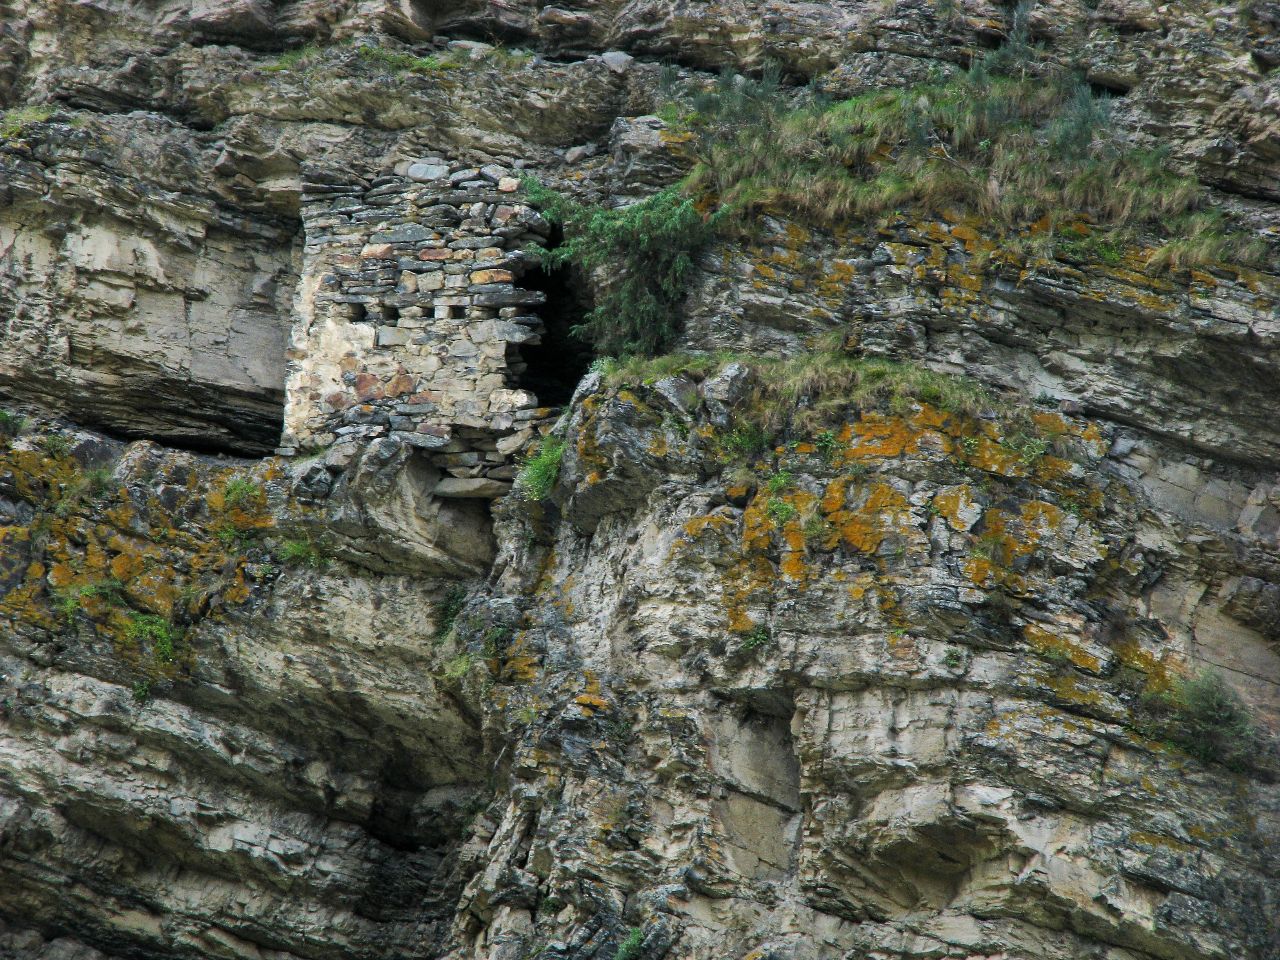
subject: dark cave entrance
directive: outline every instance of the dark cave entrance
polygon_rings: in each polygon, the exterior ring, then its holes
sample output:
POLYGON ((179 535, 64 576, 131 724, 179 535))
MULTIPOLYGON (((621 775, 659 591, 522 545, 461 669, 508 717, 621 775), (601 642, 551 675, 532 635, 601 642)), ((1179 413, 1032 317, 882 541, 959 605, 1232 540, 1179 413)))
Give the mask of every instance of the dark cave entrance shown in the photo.
POLYGON ((518 387, 534 392, 542 406, 562 406, 568 403, 578 383, 587 372, 595 356, 592 346, 572 335, 572 328, 581 323, 590 307, 590 300, 568 267, 551 269, 535 263, 524 272, 519 282, 520 288, 541 291, 547 299, 537 310, 545 328, 539 344, 520 347, 520 356, 525 368, 517 371, 518 387))

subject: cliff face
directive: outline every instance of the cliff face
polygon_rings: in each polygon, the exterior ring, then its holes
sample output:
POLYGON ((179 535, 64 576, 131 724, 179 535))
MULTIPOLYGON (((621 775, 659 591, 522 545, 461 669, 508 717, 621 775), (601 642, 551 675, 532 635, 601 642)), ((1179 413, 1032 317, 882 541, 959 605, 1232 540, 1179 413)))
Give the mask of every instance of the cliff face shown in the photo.
POLYGON ((690 170, 688 132, 664 111, 664 64, 687 84, 776 62, 789 88, 810 81, 835 99, 953 74, 1025 29, 1046 56, 1110 95, 1117 134, 1203 184, 1211 202, 1274 254, 1280 186, 1280 9, 1276 5, 1045 0, 1021 11, 984 2, 794 3, 251 0, 167 2, 0 0, 0 808, 0 955, 28 958, 796 958, 1119 959, 1280 958, 1280 487, 1279 483, 1280 283, 1271 260, 1153 269, 1142 243, 1044 256, 1016 249, 980 215, 909 205, 830 226, 776 204, 702 249, 682 291, 676 359, 594 367, 568 331, 607 276, 549 271, 525 248, 563 239, 527 193, 527 173, 581 200, 615 203, 652 195, 690 170))

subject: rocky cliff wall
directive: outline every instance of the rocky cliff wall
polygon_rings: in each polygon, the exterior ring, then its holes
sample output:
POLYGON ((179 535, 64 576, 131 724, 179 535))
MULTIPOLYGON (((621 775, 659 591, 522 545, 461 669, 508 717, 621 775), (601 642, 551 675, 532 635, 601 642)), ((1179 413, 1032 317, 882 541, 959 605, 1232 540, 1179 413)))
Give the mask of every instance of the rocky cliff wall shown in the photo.
MULTIPOLYGON (((791 84, 812 80, 835 97, 908 84, 962 67, 1008 40, 1015 11, 995 3, 526 3, 304 0, 166 3, 0 0, 0 397, 0 953, 23 958, 797 958, 1048 958, 1280 958, 1276 733, 1280 723, 1280 497, 1275 423, 1279 278, 1232 262, 1155 273, 1139 245, 1111 258, 1026 256, 964 212, 908 209, 832 231, 780 209, 703 251, 681 308, 684 360, 591 373, 562 412, 537 396, 521 348, 577 319, 574 298, 543 306, 520 245, 559 240, 529 207, 518 179, 527 172, 585 201, 646 197, 689 169, 681 132, 657 116, 664 64, 689 81, 776 60, 791 84), (1255 735, 1209 748, 1180 734, 1166 696, 1208 667, 1244 700, 1255 735), (564 452, 539 495, 506 495, 519 461, 538 443, 564 452)), ((1114 99, 1116 129, 1202 179, 1221 208, 1273 243, 1280 168, 1275 5, 1046 0, 1026 11, 1031 37, 1114 99)), ((586 301, 601 277, 571 278, 586 301)))

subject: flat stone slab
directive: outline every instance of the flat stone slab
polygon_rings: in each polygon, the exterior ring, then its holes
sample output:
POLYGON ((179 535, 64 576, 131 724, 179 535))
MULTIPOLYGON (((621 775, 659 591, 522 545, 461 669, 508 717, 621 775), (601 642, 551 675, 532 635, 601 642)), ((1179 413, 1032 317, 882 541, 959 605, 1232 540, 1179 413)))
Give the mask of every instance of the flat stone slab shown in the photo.
POLYGON ((485 478, 464 478, 448 477, 441 480, 434 491, 435 496, 447 498, 480 498, 491 499, 505 495, 512 489, 512 483, 505 483, 485 478))

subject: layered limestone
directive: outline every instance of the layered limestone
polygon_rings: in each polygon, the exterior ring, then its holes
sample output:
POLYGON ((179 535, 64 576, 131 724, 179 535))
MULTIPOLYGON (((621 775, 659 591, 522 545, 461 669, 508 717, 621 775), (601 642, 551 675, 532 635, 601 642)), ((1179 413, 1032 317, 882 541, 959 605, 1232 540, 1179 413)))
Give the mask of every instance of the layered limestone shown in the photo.
MULTIPOLYGON (((590 374, 561 412, 549 409, 527 355, 555 323, 521 248, 559 240, 522 197, 528 173, 581 199, 621 204, 677 181, 692 162, 658 113, 664 64, 689 81, 779 61, 787 79, 843 96, 949 73, 1008 40, 1013 9, 986 0, 804 3, 253 0, 228 2, 0 0, 0 722, 0 954, 22 958, 745 960, 1272 960, 1279 955, 1280 441, 1274 422, 1280 280, 1230 263, 1158 275, 1137 247, 1110 261, 1017 256, 963 212, 908 211, 823 232, 775 211, 702 255, 682 309, 682 349, 741 355, 633 376, 590 374), (989 405, 949 406, 922 391, 845 403, 804 394, 760 444, 767 373, 750 356, 797 356, 818 347, 980 379, 998 395, 989 405), (1233 765, 1197 759, 1160 714, 1161 696, 1208 667, 1243 697, 1258 738, 1233 765), (564 445, 558 475, 541 501, 508 494, 517 466, 547 432, 564 445)), ((1212 200, 1266 239, 1280 194, 1276 4, 1043 0, 1027 11, 1031 41, 1111 96, 1117 130, 1208 183, 1212 200)), ((602 277, 564 275, 583 304, 602 277)))
POLYGON ((3 319, 3 345, 0 349, 0 392, 44 405, 119 434, 155 437, 177 445, 261 452, 277 445, 284 384, 284 356, 299 268, 295 219, 279 211, 247 212, 231 208, 212 192, 191 188, 202 179, 200 164, 213 158, 189 154, 186 132, 160 117, 135 117, 119 122, 65 117, 40 125, 38 139, 22 128, 5 141, 0 158, 0 315, 3 319))

